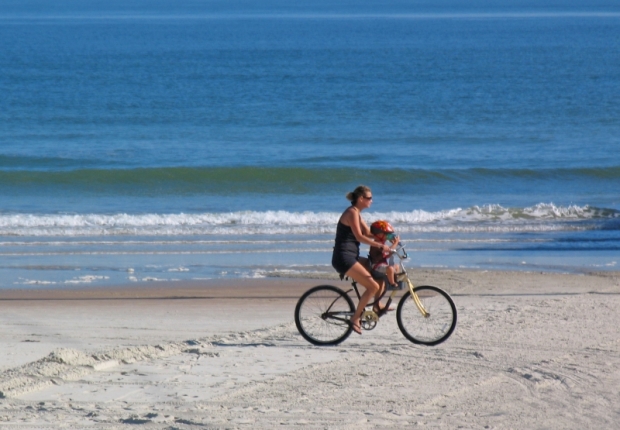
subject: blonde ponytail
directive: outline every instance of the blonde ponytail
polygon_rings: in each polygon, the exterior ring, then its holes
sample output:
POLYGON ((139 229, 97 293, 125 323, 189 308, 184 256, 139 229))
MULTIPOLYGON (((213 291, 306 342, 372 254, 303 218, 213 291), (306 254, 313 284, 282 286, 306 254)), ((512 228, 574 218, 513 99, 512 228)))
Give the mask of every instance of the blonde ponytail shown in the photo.
POLYGON ((356 204, 358 199, 366 193, 372 192, 370 191, 372 190, 368 187, 363 185, 359 185, 355 190, 346 194, 346 198, 350 201, 352 205, 356 204))

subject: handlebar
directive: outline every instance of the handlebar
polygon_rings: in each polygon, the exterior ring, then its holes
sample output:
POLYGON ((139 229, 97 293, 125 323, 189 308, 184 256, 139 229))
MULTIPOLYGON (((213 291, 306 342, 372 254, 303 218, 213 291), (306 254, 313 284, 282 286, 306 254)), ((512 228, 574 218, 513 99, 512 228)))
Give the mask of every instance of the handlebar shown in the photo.
POLYGON ((404 245, 403 245, 399 243, 399 244, 396 249, 392 250, 391 254, 395 254, 402 260, 407 259, 408 257, 408 255, 405 249, 404 245))

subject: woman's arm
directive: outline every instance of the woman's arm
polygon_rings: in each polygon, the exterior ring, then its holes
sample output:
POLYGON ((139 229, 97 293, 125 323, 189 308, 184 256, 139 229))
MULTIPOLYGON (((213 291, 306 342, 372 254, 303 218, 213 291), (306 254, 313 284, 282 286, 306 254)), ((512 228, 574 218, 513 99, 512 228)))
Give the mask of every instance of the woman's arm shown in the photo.
POLYGON ((367 237, 371 239, 375 238, 374 237, 372 234, 370 229, 363 219, 360 217, 358 217, 358 219, 360 223, 360 229, 362 234, 367 237))
POLYGON ((349 208, 344 213, 341 220, 346 225, 350 227, 357 241, 389 252, 390 248, 388 244, 383 244, 371 238, 370 230, 366 224, 361 218, 358 212, 354 208, 349 208))

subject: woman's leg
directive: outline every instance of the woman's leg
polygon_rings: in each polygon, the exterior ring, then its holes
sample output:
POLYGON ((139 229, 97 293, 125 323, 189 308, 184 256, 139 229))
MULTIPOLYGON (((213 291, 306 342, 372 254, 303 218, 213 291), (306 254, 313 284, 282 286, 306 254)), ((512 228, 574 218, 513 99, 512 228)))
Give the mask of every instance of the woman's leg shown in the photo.
POLYGON ((346 273, 346 275, 365 287, 365 291, 360 298, 358 306, 354 314, 351 319, 354 331, 361 335, 360 319, 364 309, 372 297, 377 295, 381 291, 381 287, 379 285, 372 277, 366 268, 361 263, 357 262, 346 273))
MULTIPOLYGON (((375 278, 371 278, 379 285, 379 288, 375 294, 375 302, 379 300, 382 296, 386 287, 385 284, 384 280, 375 278)), ((369 273, 371 272, 370 267, 371 267, 370 263, 368 259, 364 257, 358 257, 358 262, 362 264, 362 265, 369 273)))

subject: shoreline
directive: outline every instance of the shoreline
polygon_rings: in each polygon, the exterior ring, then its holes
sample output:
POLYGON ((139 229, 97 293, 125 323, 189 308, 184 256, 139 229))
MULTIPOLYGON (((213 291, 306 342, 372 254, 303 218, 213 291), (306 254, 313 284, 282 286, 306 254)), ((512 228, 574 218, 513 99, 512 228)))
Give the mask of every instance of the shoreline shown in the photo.
MULTIPOLYGON (((110 300, 133 299, 208 299, 227 298, 231 299, 254 298, 271 298, 296 299, 305 291, 314 286, 324 284, 334 285, 346 290, 350 288, 350 281, 340 279, 335 275, 320 277, 280 277, 246 278, 224 278, 201 280, 158 281, 138 283, 129 282, 106 286, 56 286, 45 288, 8 288, 0 289, 0 301, 23 300, 110 300)), ((435 285, 454 295, 500 293, 509 294, 524 293, 522 294, 536 293, 536 286, 532 284, 541 276, 546 280, 545 292, 562 293, 576 293, 589 292, 592 288, 581 284, 580 279, 600 280, 601 288, 608 288, 620 279, 620 271, 606 271, 583 273, 565 273, 521 271, 460 269, 417 269, 408 271, 414 285, 435 285), (518 278, 518 282, 508 280, 518 278)))

